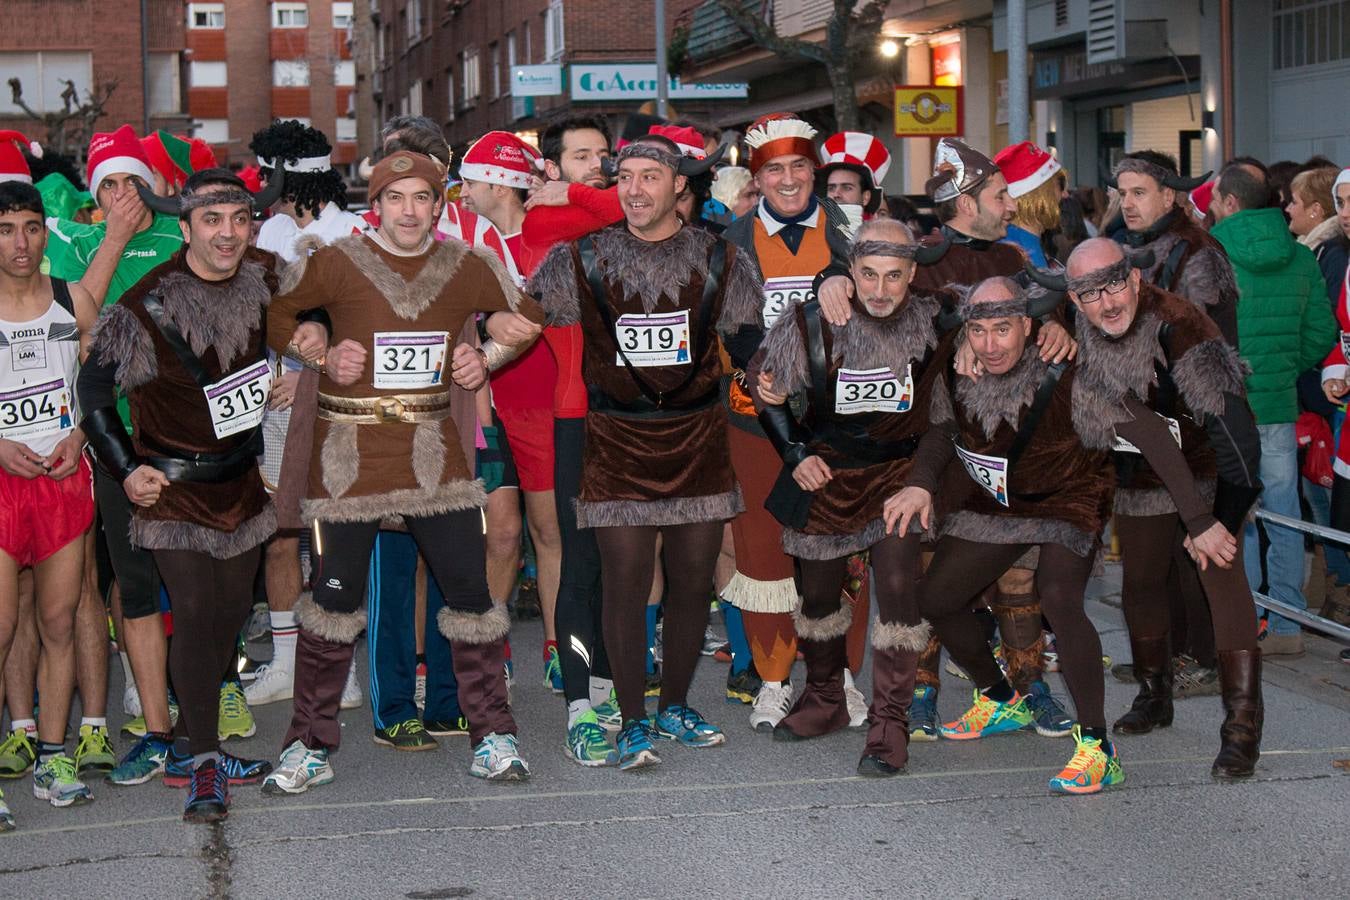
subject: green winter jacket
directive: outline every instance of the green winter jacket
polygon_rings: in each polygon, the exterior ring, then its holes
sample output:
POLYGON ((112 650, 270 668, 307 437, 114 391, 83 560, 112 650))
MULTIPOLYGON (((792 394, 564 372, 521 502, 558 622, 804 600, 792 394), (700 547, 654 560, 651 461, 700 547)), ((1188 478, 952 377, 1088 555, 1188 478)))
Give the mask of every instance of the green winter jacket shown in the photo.
POLYGON ((1299 413, 1295 382, 1300 373, 1319 364, 1338 338, 1339 330, 1326 296, 1326 285, 1313 254, 1292 237, 1280 209, 1266 208, 1240 211, 1216 223, 1210 233, 1223 245, 1234 270, 1239 291, 1237 310, 1240 355, 1252 370, 1245 380, 1249 402, 1258 425, 1294 423, 1299 413))

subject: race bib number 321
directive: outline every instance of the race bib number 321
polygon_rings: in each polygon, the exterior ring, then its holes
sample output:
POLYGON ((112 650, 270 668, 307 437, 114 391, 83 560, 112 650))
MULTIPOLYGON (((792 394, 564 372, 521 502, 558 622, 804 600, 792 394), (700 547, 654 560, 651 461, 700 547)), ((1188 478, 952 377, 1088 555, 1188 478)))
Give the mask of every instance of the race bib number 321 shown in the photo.
POLYGON ((443 383, 448 331, 431 331, 427 332, 374 332, 374 388, 419 389, 433 387, 443 383))
POLYGON ((687 309, 674 313, 644 315, 630 314, 620 316, 615 323, 615 336, 621 352, 616 354, 616 365, 623 366, 625 357, 633 367, 653 367, 690 364, 690 341, 689 314, 687 309))
POLYGON ((220 438, 253 428, 260 424, 269 399, 272 375, 270 362, 264 360, 203 388, 208 403, 215 435, 220 438))

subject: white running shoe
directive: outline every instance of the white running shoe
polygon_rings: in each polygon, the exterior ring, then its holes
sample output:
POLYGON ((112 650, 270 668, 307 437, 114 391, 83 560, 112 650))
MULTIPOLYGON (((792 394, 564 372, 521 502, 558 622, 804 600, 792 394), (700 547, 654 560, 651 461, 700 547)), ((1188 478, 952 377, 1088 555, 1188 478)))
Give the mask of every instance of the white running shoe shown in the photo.
POLYGON ((125 715, 129 718, 133 719, 143 715, 142 705, 137 687, 134 680, 128 680, 124 688, 122 700, 122 708, 125 715))
POLYGON ((335 774, 329 762, 328 751, 324 749, 310 750, 297 739, 282 752, 278 768, 271 772, 265 779, 261 789, 264 794, 276 796, 302 793, 310 788, 334 781, 335 774))
POLYGON ((784 681, 776 687, 767 682, 762 685, 755 699, 750 719, 752 730, 769 733, 773 730, 791 709, 793 701, 791 683, 784 681))
POLYGON ((846 703, 850 719, 848 727, 853 729, 864 728, 868 725, 868 719, 869 705, 861 692, 855 685, 849 684, 844 687, 846 703))
POLYGON ((340 703, 340 709, 353 709, 363 706, 364 698, 363 692, 358 682, 355 659, 353 659, 343 691, 340 703))
POLYGON ((254 680, 243 688, 247 703, 251 706, 258 706, 292 699, 294 687, 294 671, 284 667, 265 663, 256 670, 254 680))
POLYGON ((472 776, 489 780, 512 781, 522 781, 530 778, 528 766, 518 751, 518 741, 515 735, 494 733, 487 734, 475 747, 473 760, 469 772, 472 776))

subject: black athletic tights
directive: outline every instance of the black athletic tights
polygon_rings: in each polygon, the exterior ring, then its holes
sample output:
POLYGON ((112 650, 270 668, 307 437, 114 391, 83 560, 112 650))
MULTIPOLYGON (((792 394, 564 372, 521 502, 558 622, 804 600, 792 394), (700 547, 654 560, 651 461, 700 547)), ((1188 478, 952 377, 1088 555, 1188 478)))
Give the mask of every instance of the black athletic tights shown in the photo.
POLYGON ((662 685, 658 709, 686 702, 687 692, 700 656, 709 616, 714 570, 721 547, 724 523, 719 521, 670 526, 627 526, 594 528, 602 560, 603 574, 603 633, 624 722, 645 717, 646 606, 653 580, 657 533, 663 536, 662 562, 667 576, 663 639, 662 685))
POLYGON ((555 624, 566 701, 570 703, 588 698, 590 675, 608 679, 611 675, 600 624, 602 603, 600 554, 594 529, 577 529, 574 502, 580 491, 585 418, 558 418, 554 424, 555 470, 554 475, 555 502, 561 537, 562 557, 561 577, 555 610, 555 624))
POLYGON ((260 562, 260 546, 223 561, 194 550, 152 550, 159 573, 172 600, 174 635, 169 647, 169 671, 180 705, 180 731, 186 731, 190 752, 195 755, 218 751, 218 712, 221 672, 225 672, 235 652, 237 636, 253 605, 253 582, 260 562))
MULTIPOLYGON (((877 602, 879 619, 885 623, 917 624, 919 620, 917 587, 920 575, 920 536, 915 533, 902 539, 894 535, 887 536, 870 548, 870 562, 873 587, 877 602)), ((810 618, 824 618, 840 608, 842 590, 847 574, 848 556, 832 560, 800 560, 803 615, 810 618)))
MULTIPOLYGON (((970 607, 983 590, 1005 572, 1032 544, 997 545, 972 542, 952 537, 941 538, 920 590, 920 611, 932 624, 940 640, 957 664, 970 674, 979 688, 986 689, 1004 677, 991 651, 979 619, 970 614, 970 607)), ((1092 571, 1093 557, 1079 557, 1060 544, 1041 544, 1035 583, 1044 613, 1055 632, 1062 672, 1077 711, 1077 718, 1084 727, 1105 728, 1104 689, 1099 635, 1084 610, 1084 590, 1092 571)))

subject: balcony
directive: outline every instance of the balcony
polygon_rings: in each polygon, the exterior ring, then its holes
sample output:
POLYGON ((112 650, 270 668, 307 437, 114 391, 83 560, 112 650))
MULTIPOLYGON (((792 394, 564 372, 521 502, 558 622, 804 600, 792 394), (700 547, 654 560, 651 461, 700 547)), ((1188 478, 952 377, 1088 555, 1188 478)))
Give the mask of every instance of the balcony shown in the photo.
MULTIPOLYGON (((707 0, 693 10, 689 26, 687 52, 691 63, 697 66, 708 63, 738 51, 752 46, 752 42, 736 25, 715 0, 707 0)), ((772 22, 774 5, 773 0, 741 0, 741 9, 772 22)))

